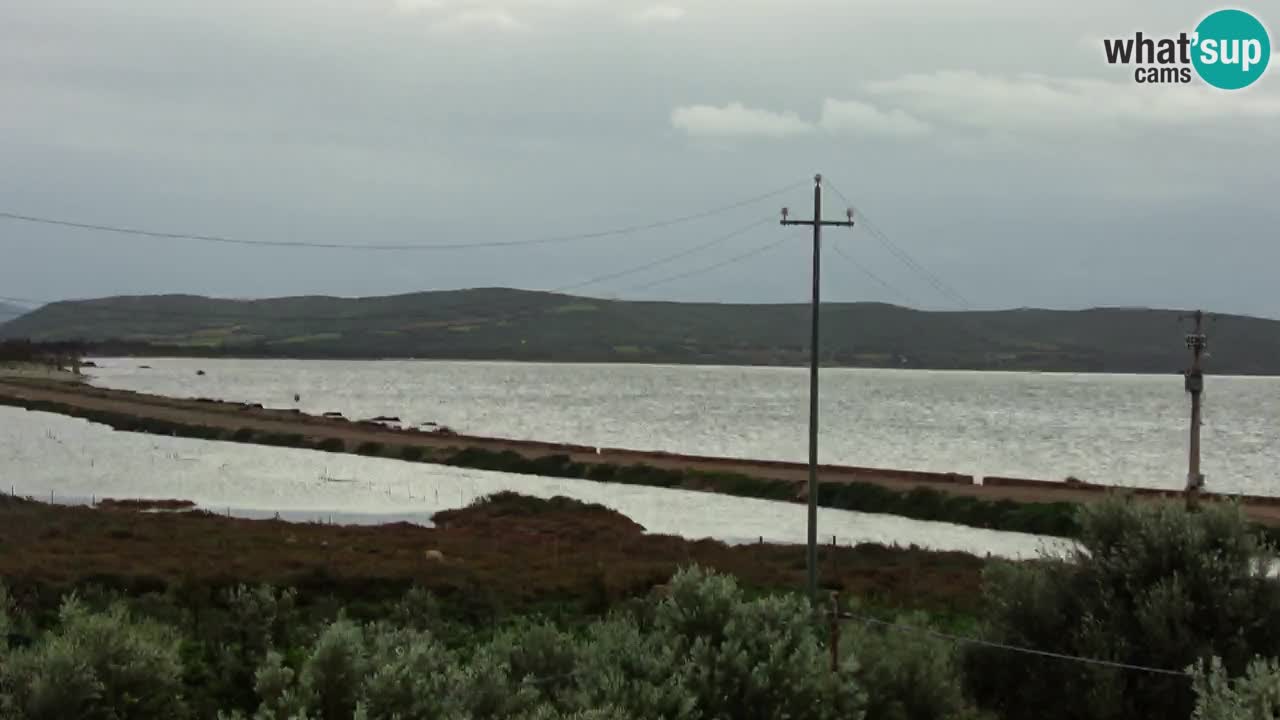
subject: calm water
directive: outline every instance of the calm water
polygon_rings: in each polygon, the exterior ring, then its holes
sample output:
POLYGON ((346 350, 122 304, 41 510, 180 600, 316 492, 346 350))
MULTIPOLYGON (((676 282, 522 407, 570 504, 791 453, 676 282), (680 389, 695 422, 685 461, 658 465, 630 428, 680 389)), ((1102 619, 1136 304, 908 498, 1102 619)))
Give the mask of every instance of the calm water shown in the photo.
MULTIPOLYGON (((736 542, 764 540, 783 543, 803 543, 805 538, 805 506, 674 490, 496 473, 339 454, 117 432, 76 418, 0 407, 0 487, 2 491, 62 502, 105 498, 179 498, 192 500, 203 508, 248 517, 266 517, 278 511, 284 519, 368 523, 402 520, 426 523, 435 511, 461 507, 486 494, 510 489, 535 497, 565 496, 605 505, 633 518, 650 532, 736 542)), ((1022 534, 998 532, 886 516, 822 509, 818 525, 824 540, 835 534, 839 543, 878 542, 1015 557, 1062 551, 1067 543, 1022 534)))
MULTIPOLYGON (((269 407, 298 407, 309 412, 340 411, 353 419, 392 414, 411 424, 432 421, 474 434, 744 457, 804 461, 807 457, 808 380, 804 369, 716 367, 397 361, 310 361, 107 358, 94 373, 98 385, 172 395, 259 402, 269 407)), ((820 458, 823 462, 1059 480, 1069 475, 1096 482, 1176 488, 1184 486, 1189 403, 1179 376, 999 373, 832 369, 822 371, 820 458)), ((1280 378, 1209 377, 1207 383, 1203 436, 1204 466, 1210 490, 1280 495, 1280 378)))

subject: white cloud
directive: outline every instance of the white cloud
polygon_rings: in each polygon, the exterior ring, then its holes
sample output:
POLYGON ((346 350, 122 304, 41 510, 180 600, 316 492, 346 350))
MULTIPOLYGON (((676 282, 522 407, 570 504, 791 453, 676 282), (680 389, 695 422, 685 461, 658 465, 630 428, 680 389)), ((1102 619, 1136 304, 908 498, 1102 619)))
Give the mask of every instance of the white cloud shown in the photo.
POLYGON ((821 127, 829 132, 873 136, 905 138, 927 135, 932 129, 929 124, 899 109, 885 111, 872 104, 854 100, 841 100, 829 98, 824 101, 820 122, 821 127))
POLYGON ((677 22, 685 17, 686 13, 683 7, 661 4, 651 6, 635 12, 628 16, 631 21, 640 24, 647 24, 677 22))
POLYGON ((394 0, 393 4, 396 9, 405 12, 415 12, 441 9, 444 5, 443 0, 394 0))
POLYGON ((523 29, 524 25, 506 10, 496 8, 484 9, 478 8, 460 11, 435 24, 434 29, 447 32, 488 31, 510 32, 523 29))
POLYGON ((671 122, 673 126, 692 136, 717 137, 763 137, 778 138, 802 135, 817 131, 843 135, 883 138, 912 138, 929 134, 932 130, 930 124, 900 109, 886 110, 866 102, 828 98, 824 101, 818 121, 814 123, 791 111, 779 112, 749 107, 737 102, 721 106, 699 105, 680 107, 672 111, 671 122))
POLYGON ((1262 88, 1237 92, 1223 92, 1198 84, 1149 85, 1140 83, 1026 74, 1007 76, 982 74, 969 71, 944 71, 926 74, 913 74, 867 85, 867 92, 941 123, 950 123, 990 130, 1042 130, 1078 132, 1151 125, 1171 126, 1234 118, 1257 119, 1280 117, 1280 95, 1262 88))
POLYGON ((780 138, 808 133, 814 129, 812 125, 790 111, 781 113, 768 110, 750 108, 736 102, 720 107, 705 105, 695 105, 676 108, 671 115, 671 124, 689 135, 715 137, 767 137, 780 138))

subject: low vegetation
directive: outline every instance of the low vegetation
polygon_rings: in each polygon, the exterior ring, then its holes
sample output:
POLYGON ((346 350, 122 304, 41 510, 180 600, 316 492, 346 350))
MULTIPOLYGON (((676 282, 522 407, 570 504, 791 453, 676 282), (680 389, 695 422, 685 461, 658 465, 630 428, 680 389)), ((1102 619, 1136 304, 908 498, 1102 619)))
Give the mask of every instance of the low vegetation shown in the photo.
MULTIPOLYGON (((1072 503, 1019 503, 953 495, 935 489, 921 487, 907 491, 895 490, 876 484, 857 481, 825 484, 820 488, 819 506, 863 512, 893 514, 922 520, 939 521, 990 529, 1066 537, 1078 535, 1077 506, 1072 503)), ((585 479, 604 482, 710 491, 734 496, 785 501, 798 501, 801 487, 796 483, 735 473, 661 468, 641 463, 629 465, 575 462, 566 454, 528 458, 513 451, 492 451, 474 447, 461 450, 443 459, 444 464, 511 473, 585 479)))
MULTIPOLYGON (((342 599, 305 584, 290 588, 232 583, 218 590, 189 578, 151 591, 107 590, 81 582, 74 593, 49 596, 6 571, 10 591, 0 590, 0 719, 76 718, 365 719, 469 718, 556 719, 682 718, 687 719, 855 718, 898 720, 1144 719, 1265 720, 1280 710, 1280 584, 1265 571, 1275 551, 1258 540, 1233 507, 1213 507, 1200 512, 1108 501, 1082 511, 1079 552, 1061 560, 990 563, 970 621, 960 623, 937 612, 901 614, 869 607, 858 592, 846 592, 853 608, 836 627, 801 598, 686 562, 649 592, 612 601, 594 611, 553 614, 528 609, 480 618, 419 583, 394 595, 360 594, 342 599)), ((442 518, 447 534, 476 520, 480 534, 579 515, 600 523, 610 512, 562 499, 547 502, 505 494, 442 518)), ((277 533, 296 532, 296 525, 259 523, 277 533)), ((6 513, 26 504, 8 499, 0 507, 6 513)), ((616 534, 637 532, 615 522, 616 534)))
MULTIPOLYGON (((20 616, 7 620, 29 638, 26 647, 8 649, 0 671, 0 716, 36 720, 100 717, 165 720, 188 718, 320 718, 325 720, 447 718, 703 718, 768 719, 787 716, 831 720, 862 717, 867 700, 852 652, 841 669, 831 669, 805 602, 789 596, 749 598, 733 579, 690 568, 672 578, 668 597, 571 629, 529 617, 482 634, 447 629, 425 595, 411 593, 370 621, 345 613, 301 613, 293 592, 241 587, 224 594, 198 625, 165 599, 147 604, 107 597, 101 610, 73 596, 64 601, 55 619, 38 629, 20 616)), ((906 695, 917 690, 898 686, 892 692, 906 695)))
MULTIPOLYGON (((735 576, 754 591, 803 586, 805 571, 803 548, 764 544, 735 545, 648 534, 632 520, 613 511, 564 498, 540 500, 502 492, 464 509, 437 514, 435 529, 406 524, 355 526, 244 520, 202 512, 135 513, 49 505, 0 495, 0 574, 18 596, 51 609, 51 599, 89 582, 126 593, 161 593, 178 584, 205 598, 240 583, 296 587, 305 597, 330 596, 345 602, 375 602, 398 596, 414 585, 432 593, 453 616, 481 621, 512 613, 537 612, 560 618, 595 611, 648 593, 684 564, 693 563, 735 576)), ((965 554, 862 545, 821 549, 823 580, 885 608, 966 614, 976 607, 982 560, 965 554)))
MULTIPOLYGON (((1191 515, 1177 505, 1153 506, 1110 501, 1082 512, 1080 542, 1072 558, 1021 564, 994 563, 985 573, 983 635, 991 641, 1143 668, 1119 668, 1009 652, 997 647, 975 647, 966 658, 967 676, 978 700, 1010 720, 1118 720, 1130 718, 1187 718, 1194 712, 1198 690, 1222 691, 1222 678, 1245 676, 1256 657, 1274 657, 1280 650, 1280 583, 1267 573, 1277 551, 1254 534, 1234 508, 1219 505, 1191 515), (1195 684, 1187 675, 1216 667, 1209 680, 1195 684)), ((1229 717, 1260 718, 1275 716, 1247 714, 1229 717)))

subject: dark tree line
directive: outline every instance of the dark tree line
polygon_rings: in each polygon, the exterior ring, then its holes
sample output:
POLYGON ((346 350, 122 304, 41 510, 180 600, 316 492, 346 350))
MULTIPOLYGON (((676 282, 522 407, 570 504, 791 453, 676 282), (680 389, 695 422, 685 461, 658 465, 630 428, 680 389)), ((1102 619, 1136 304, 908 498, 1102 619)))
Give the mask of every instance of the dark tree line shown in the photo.
POLYGON ((39 342, 26 339, 0 340, 0 362, 26 362, 61 365, 80 358, 84 355, 85 344, 79 341, 39 342))

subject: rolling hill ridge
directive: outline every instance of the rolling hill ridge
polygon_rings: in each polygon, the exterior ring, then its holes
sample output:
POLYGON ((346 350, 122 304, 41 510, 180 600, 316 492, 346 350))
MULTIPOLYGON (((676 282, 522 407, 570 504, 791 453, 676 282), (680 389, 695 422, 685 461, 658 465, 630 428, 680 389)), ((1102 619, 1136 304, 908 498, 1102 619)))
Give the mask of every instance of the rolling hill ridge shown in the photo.
POLYGON ((30 308, 3 302, 0 302, 0 325, 17 318, 30 311, 30 308))
MULTIPOLYGON (((623 301, 497 288, 360 298, 313 296, 252 300, 229 300, 186 295, 116 297, 53 303, 0 326, 0 338, 88 342, 98 354, 127 354, 323 358, 416 358, 550 361, 792 365, 807 364, 809 321, 807 304, 728 304, 623 301)), ((1113 372, 1180 372, 1188 363, 1178 311, 1124 308, 1066 311, 1030 309, 962 312, 921 311, 878 303, 831 303, 823 305, 822 363, 841 366, 1113 372)), ((1280 374, 1280 321, 1232 315, 1214 315, 1210 322, 1210 372, 1229 374, 1280 374)))

